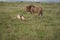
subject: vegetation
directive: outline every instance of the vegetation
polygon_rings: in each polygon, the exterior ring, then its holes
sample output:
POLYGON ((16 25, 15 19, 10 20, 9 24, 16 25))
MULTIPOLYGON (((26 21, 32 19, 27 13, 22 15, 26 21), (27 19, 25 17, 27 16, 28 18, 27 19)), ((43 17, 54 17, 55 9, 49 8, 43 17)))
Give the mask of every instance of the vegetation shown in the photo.
POLYGON ((6 2, 0 2, 0 40, 60 40, 60 4, 58 3, 26 3, 22 2, 24 3, 14 2, 8 2, 10 3, 6 2), (44 13, 43 17, 39 16, 36 14, 30 14, 30 13, 25 11, 25 9, 26 5, 30 5, 28 4, 32 4, 36 6, 40 6, 43 7, 43 13, 44 13), (22 13, 25 17, 25 20, 23 21, 17 19, 13 19, 14 15, 15 17, 17 13, 18 14, 22 15, 22 13))

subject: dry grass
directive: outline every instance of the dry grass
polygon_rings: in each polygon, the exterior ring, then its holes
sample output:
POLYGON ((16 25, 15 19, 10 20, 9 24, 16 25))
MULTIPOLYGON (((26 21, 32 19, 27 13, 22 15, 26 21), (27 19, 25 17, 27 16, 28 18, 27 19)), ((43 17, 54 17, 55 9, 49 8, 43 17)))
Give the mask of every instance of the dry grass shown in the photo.
POLYGON ((5 2, 2 3, 1 1, 0 6, 0 40, 60 40, 60 4, 56 3, 55 5, 54 3, 52 4, 47 3, 49 4, 46 3, 6 3, 8 2, 4 3, 5 2), (36 6, 42 6, 44 10, 44 14, 42 19, 41 16, 37 16, 36 14, 33 15, 28 12, 24 12, 26 11, 24 9, 26 5, 30 5, 28 4, 34 4, 36 6), (12 16, 18 15, 17 14, 23 15, 22 14, 26 17, 26 20, 25 21, 21 21, 17 19, 12 19, 12 16), (56 9, 57 9, 57 10, 56 11, 56 9))

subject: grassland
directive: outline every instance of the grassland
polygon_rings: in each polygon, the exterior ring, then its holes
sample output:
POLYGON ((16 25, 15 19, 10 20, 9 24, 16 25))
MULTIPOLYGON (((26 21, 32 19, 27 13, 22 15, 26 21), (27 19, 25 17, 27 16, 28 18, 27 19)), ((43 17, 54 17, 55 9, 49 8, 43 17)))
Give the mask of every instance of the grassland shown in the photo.
POLYGON ((47 3, 24 3, 14 2, 16 3, 8 2, 10 3, 6 2, 0 2, 0 40, 60 40, 60 4, 58 3, 51 3, 53 4, 47 3), (40 6, 43 7, 43 11, 44 9, 43 14, 44 12, 43 18, 40 16, 34 15, 36 14, 33 15, 28 12, 25 11, 25 9, 26 5, 30 5, 28 4, 32 4, 36 6, 40 6), (26 17, 25 21, 21 21, 17 19, 16 19, 11 18, 17 14, 23 15, 22 14, 25 16, 25 19, 26 17))

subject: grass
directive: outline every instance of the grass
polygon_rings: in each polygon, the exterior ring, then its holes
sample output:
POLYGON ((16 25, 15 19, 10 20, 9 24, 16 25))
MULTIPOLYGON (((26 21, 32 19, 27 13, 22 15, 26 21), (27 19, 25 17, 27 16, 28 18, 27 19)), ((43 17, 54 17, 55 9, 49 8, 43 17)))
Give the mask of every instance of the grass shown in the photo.
POLYGON ((51 4, 47 3, 24 3, 14 2, 16 3, 8 2, 10 3, 6 2, 0 2, 0 40, 60 40, 60 4, 56 3, 51 4), (25 12, 25 6, 30 4, 34 4, 36 6, 42 6, 44 10, 43 12, 44 12, 43 18, 40 16, 34 15, 36 14, 33 15, 28 12, 25 12), (12 17, 16 15, 17 14, 23 15, 22 14, 26 17, 26 20, 25 21, 21 21, 17 19, 13 19, 12 17))

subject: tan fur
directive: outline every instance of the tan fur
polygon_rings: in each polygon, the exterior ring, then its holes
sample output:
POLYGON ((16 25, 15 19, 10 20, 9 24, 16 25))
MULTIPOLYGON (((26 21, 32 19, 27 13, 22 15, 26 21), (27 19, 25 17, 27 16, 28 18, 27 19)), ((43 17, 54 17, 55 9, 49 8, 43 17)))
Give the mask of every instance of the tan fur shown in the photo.
POLYGON ((42 16, 43 15, 43 11, 42 7, 36 7, 33 5, 28 5, 30 6, 26 6, 26 11, 30 12, 32 14, 37 13, 39 13, 37 14, 42 16))
POLYGON ((22 16, 18 14, 17 14, 16 18, 20 20, 25 20, 25 18, 22 14, 22 16))

